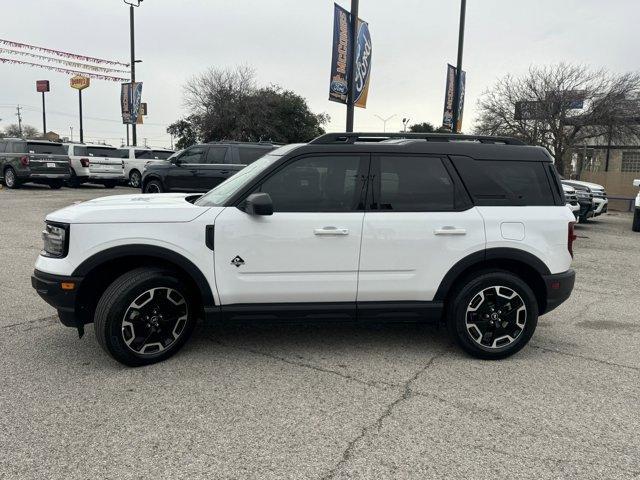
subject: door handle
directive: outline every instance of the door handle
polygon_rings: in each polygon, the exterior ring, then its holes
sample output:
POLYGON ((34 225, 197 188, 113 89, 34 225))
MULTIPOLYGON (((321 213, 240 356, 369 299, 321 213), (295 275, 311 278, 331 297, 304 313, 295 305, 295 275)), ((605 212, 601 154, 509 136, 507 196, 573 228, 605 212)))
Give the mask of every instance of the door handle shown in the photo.
POLYGON ((314 234, 317 235, 329 235, 333 236, 338 235, 348 235, 349 231, 345 228, 339 228, 331 226, 327 226, 322 228, 314 229, 314 234))
POLYGON ((434 230, 434 234, 437 235, 466 235, 466 229, 452 226, 442 226, 444 227, 437 228, 434 230))

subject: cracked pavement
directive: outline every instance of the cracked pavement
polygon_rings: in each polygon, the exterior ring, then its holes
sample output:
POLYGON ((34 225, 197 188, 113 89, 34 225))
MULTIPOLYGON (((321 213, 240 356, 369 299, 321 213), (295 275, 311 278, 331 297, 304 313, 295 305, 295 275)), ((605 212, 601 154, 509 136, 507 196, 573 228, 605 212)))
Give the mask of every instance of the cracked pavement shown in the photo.
POLYGON ((0 479, 152 478, 325 479, 441 479, 529 478, 624 479, 640 478, 640 240, 630 229, 631 215, 613 212, 577 229, 576 257, 577 285, 569 301, 541 319, 531 343, 515 356, 499 362, 479 361, 464 355, 438 327, 412 324, 380 325, 273 324, 199 325, 183 351, 162 364, 132 370, 115 363, 99 349, 90 325, 84 338, 60 325, 52 310, 32 291, 29 279, 39 248, 43 216, 50 211, 76 201, 109 194, 132 193, 124 187, 108 192, 100 188, 55 191, 34 187, 16 191, 0 190, 0 237, 3 266, 0 270, 0 479))

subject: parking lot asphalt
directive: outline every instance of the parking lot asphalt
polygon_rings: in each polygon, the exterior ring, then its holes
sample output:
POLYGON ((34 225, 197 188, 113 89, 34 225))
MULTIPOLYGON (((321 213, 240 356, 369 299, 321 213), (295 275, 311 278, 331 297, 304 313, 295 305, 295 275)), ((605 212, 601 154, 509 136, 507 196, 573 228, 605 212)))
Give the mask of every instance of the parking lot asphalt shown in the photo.
POLYGON ((89 325, 84 339, 59 323, 52 310, 31 290, 30 277, 40 246, 44 214, 74 202, 105 195, 135 192, 127 188, 107 189, 87 187, 75 190, 31 187, 15 191, 0 190, 0 479, 152 478, 323 479, 439 478, 456 479, 519 478, 640 479, 640 234, 630 232, 631 215, 613 212, 576 228, 579 238, 575 245, 577 281, 573 296, 558 309, 542 317, 531 343, 512 358, 496 362, 473 360, 451 344, 444 331, 428 325, 199 325, 187 346, 170 360, 146 368, 126 369, 101 351, 89 325))

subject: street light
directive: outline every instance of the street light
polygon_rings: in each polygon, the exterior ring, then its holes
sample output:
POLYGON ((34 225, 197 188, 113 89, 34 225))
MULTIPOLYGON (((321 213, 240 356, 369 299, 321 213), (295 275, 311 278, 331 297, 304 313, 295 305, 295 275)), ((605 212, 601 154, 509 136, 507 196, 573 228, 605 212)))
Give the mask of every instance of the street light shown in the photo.
MULTIPOLYGON (((135 60, 135 49, 134 26, 134 7, 139 7, 143 0, 122 0, 125 4, 129 5, 130 13, 130 39, 131 61, 130 65, 131 69, 131 78, 130 80, 132 84, 135 83, 135 65, 138 61, 135 60)), ((137 146, 137 133, 136 124, 132 122, 132 142, 133 146, 137 146)), ((128 127, 127 130, 128 133, 128 127)))
POLYGON ((386 118, 384 118, 376 114, 374 114, 375 116, 383 122, 383 132, 386 132, 386 123, 391 119, 397 115, 394 114, 386 118))
POLYGON ((403 132, 406 133, 407 129, 407 126, 410 120, 410 118, 406 117, 402 119, 403 128, 403 132))

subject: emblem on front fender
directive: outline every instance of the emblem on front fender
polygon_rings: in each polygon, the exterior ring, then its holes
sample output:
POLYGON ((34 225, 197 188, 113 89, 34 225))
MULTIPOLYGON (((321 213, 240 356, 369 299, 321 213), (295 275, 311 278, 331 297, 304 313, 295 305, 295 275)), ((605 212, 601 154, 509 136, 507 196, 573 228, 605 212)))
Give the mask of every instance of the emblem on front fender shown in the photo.
POLYGON ((234 266, 239 267, 244 264, 244 260, 239 256, 237 256, 231 260, 231 264, 236 265, 234 266))

